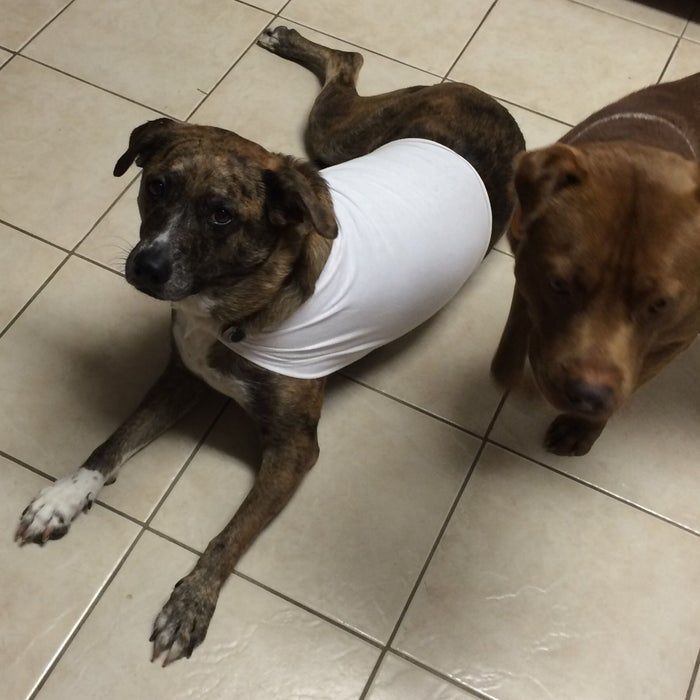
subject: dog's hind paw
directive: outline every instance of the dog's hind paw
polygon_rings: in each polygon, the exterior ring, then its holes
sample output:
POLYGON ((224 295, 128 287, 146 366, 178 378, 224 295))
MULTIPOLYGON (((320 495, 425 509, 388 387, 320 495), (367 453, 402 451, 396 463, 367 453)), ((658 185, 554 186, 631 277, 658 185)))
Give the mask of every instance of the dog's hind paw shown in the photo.
POLYGON ((258 38, 257 43, 259 46, 277 54, 286 54, 285 47, 290 48, 295 41, 302 38, 300 34, 295 30, 284 26, 278 26, 274 28, 266 28, 258 38))
POLYGON ((218 587, 214 586, 204 573, 195 571, 191 573, 176 584, 170 597, 155 620, 150 640, 153 644, 152 663, 165 651, 163 667, 183 657, 189 658, 194 650, 205 639, 218 597, 218 587))
POLYGON ((15 533, 15 539, 20 545, 33 542, 43 545, 47 541, 63 537, 68 531, 72 521, 79 513, 89 509, 104 483, 104 477, 99 472, 82 468, 75 473, 62 478, 42 490, 38 496, 29 504, 20 517, 20 521, 15 533))
POLYGON ((279 38, 276 33, 276 29, 266 28, 259 36, 256 43, 260 46, 273 52, 279 45, 279 38))

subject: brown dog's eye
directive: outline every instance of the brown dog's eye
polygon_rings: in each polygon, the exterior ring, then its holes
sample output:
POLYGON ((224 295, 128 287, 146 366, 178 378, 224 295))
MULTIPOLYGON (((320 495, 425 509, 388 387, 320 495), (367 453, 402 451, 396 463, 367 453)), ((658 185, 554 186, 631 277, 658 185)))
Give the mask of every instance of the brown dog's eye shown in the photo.
POLYGON ((658 316, 667 309, 670 303, 668 299, 664 297, 660 297, 654 301, 647 307, 647 311, 650 317, 654 317, 658 316))
POLYGON ((231 223, 232 219, 232 215, 226 208, 220 207, 214 211, 211 215, 211 219, 212 223, 218 226, 222 226, 231 223))
POLYGON ((571 291, 570 285, 567 280, 561 277, 557 276, 551 276, 549 279, 549 285, 552 292, 557 295, 562 297, 570 295, 571 291))
POLYGON ((165 192, 166 187, 165 182, 162 178, 152 178, 147 185, 147 189, 150 195, 154 197, 158 197, 162 196, 165 192))

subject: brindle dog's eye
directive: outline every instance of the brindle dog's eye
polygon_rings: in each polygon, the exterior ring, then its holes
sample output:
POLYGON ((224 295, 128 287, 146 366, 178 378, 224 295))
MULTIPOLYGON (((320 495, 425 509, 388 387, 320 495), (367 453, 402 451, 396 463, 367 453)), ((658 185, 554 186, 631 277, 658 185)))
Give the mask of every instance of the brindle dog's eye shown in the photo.
POLYGON ((549 279, 549 286, 552 292, 557 295, 562 297, 570 295, 571 289, 569 282, 563 278, 558 276, 551 276, 549 279))
POLYGON ((150 195, 154 197, 158 197, 162 196, 165 192, 166 188, 165 181, 161 178, 151 178, 147 184, 147 189, 150 195))
POLYGON ((231 223, 233 217, 229 211, 225 207, 220 207, 213 211, 210 218, 211 218, 212 223, 218 226, 223 226, 231 223))

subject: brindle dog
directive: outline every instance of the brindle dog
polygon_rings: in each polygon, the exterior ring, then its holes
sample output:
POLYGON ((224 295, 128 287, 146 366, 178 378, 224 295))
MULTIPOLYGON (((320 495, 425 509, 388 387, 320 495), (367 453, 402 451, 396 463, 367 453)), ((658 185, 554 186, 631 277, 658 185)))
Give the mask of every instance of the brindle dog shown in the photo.
POLYGON ((286 504, 318 457, 317 429, 324 393, 324 379, 302 380, 275 374, 248 362, 211 337, 224 330, 232 340, 254 329, 270 328, 285 319, 311 295, 338 232, 329 192, 316 166, 335 164, 367 154, 385 143, 408 136, 435 140, 469 159, 486 185, 493 211, 492 244, 505 229, 514 206, 510 188, 513 156, 524 148, 523 136, 509 113, 492 98, 465 84, 446 83, 429 87, 414 87, 378 96, 359 97, 354 86, 363 59, 359 54, 332 50, 306 40, 295 30, 279 27, 260 36, 259 45, 314 72, 323 86, 310 114, 306 133, 307 149, 316 165, 279 155, 226 130, 159 119, 134 129, 128 149, 116 164, 115 175, 122 175, 134 161, 144 169, 138 199, 142 222, 139 241, 127 259, 126 280, 149 295, 173 302, 173 347, 171 363, 131 417, 72 475, 59 480, 33 501, 23 515, 16 535, 19 542, 44 541, 65 535, 73 517, 92 503, 102 485, 113 482, 122 463, 192 408, 208 384, 241 404, 261 425, 262 461, 253 487, 227 527, 211 541, 192 571, 178 583, 153 625, 154 659, 165 651, 164 664, 190 654, 204 639, 221 587, 253 540, 286 504))

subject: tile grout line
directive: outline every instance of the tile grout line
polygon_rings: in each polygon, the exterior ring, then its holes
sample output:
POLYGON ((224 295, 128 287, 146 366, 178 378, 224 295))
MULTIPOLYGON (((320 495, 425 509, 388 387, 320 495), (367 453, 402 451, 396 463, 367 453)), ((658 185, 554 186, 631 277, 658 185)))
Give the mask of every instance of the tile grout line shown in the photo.
POLYGON ((212 422, 201 437, 186 460, 145 522, 128 548, 104 583, 98 590, 94 598, 71 632, 60 647, 59 651, 44 671, 26 700, 34 700, 43 687, 53 671, 61 660, 75 638, 98 604, 125 563, 143 535, 149 528, 151 521, 171 492, 189 465, 198 453, 228 405, 228 400, 214 418, 212 422))
POLYGON ((40 242, 44 243, 65 253, 66 254, 70 254, 71 250, 40 236, 10 222, 0 218, 0 223, 10 228, 14 229, 17 233, 22 233, 40 242))
POLYGON ((49 64, 25 54, 17 53, 16 56, 41 66, 89 86, 135 105, 165 117, 175 119, 173 116, 159 109, 124 95, 75 75, 55 66, 49 64))
POLYGON ((4 68, 13 60, 18 56, 83 83, 117 97, 165 116, 170 116, 161 111, 143 104, 137 101, 86 80, 78 77, 58 68, 22 53, 28 46, 56 20, 73 5, 76 0, 70 0, 66 5, 24 43, 17 50, 12 52, 13 56, 1 67, 4 68))
MULTIPOLYGON (((67 251, 67 255, 34 292, 29 299, 0 331, 0 340, 5 335, 52 280, 74 255, 77 249, 101 222, 123 196, 140 174, 136 174, 133 178, 104 212, 89 229, 85 235, 71 249, 67 251)), ((59 248, 63 251, 68 249, 59 248)), ((17 227, 12 227, 18 230, 17 227)))
POLYGON ((540 111, 534 108, 517 103, 509 99, 498 96, 487 92, 496 100, 507 103, 509 105, 514 106, 531 113, 553 121, 561 125, 569 127, 570 129, 574 127, 574 125, 559 118, 540 111))
POLYGON ((681 32, 678 36, 676 41, 664 66, 656 82, 657 85, 662 81, 674 57, 682 39, 690 23, 694 18, 698 7, 700 3, 696 0, 685 23, 681 32))
MULTIPOLYGON (((239 4, 247 6, 253 9, 255 9, 270 15, 277 14, 273 11, 256 5, 252 2, 247 0, 234 0, 239 4)), ((292 0, 288 0, 283 4, 285 5, 292 0)))
POLYGON ((595 12, 601 13, 614 18, 637 25, 638 26, 669 36, 678 37, 679 35, 671 31, 652 26, 635 19, 616 14, 603 8, 592 6, 581 0, 569 0, 571 3, 595 12))
POLYGON ((501 236, 503 237, 496 242, 496 243, 489 253, 494 252, 498 253, 512 259, 515 258, 513 254, 504 250, 502 250, 496 247, 496 246, 500 241, 501 240, 505 240, 507 244, 507 237, 505 236, 501 236))
POLYGON ((700 651, 699 649, 696 659, 692 672, 687 692, 685 696, 685 700, 691 700, 694 688, 696 684, 699 669, 700 665, 700 651))
POLYGON ((2 450, 0 450, 0 457, 2 457, 30 471, 39 476, 46 478, 52 482, 56 482, 56 477, 53 476, 13 455, 2 450))
MULTIPOLYGON (((23 53, 24 49, 56 19, 73 4, 76 0, 71 1, 45 25, 16 51, 8 50, 12 55, 0 68, 5 68, 17 55, 25 59, 102 91, 168 118, 179 121, 179 119, 171 114, 95 83, 23 53)), ((224 74, 196 105, 187 117, 182 121, 187 121, 228 74, 255 43, 259 35, 256 35, 254 41, 250 44, 246 48, 224 74)), ((252 8, 271 16, 266 28, 292 0, 287 0, 284 5, 276 14, 242 0, 235 0, 236 3, 252 8)))
POLYGON ((71 257, 69 252, 64 258, 39 286, 27 301, 22 305, 20 309, 0 331, 0 341, 5 335, 33 302, 41 293, 51 281, 66 264, 71 257))
POLYGON ((209 436, 216 425, 232 402, 232 400, 227 398, 198 442, 188 458, 185 461, 150 514, 144 522, 144 528, 149 528, 153 520, 162 506, 176 486, 182 476, 209 436))
POLYGON ((73 247, 70 251, 70 255, 74 255, 78 249, 107 216, 123 197, 129 189, 136 181, 140 176, 140 170, 128 181, 126 185, 106 209, 96 220, 94 224, 93 223, 85 234, 73 247))
POLYGON ((275 13, 266 12, 272 16, 268 22, 234 61, 213 86, 194 107, 183 121, 188 122, 196 113, 221 84, 235 68, 238 64, 256 44, 261 34, 278 18, 280 14, 287 6, 291 0, 287 0, 281 8, 275 13))
POLYGON ((671 51, 669 56, 664 65, 658 78, 655 82, 655 84, 659 84, 662 80, 672 60, 681 41, 681 37, 678 37, 671 51))
MULTIPOLYGON (((496 422, 508 395, 504 393, 494 413, 480 445, 448 511, 416 580, 398 617, 393 630, 389 637, 368 678, 359 700, 365 699, 388 651, 389 651, 428 569, 452 517, 480 460, 488 441, 488 437, 496 422)), ((465 685, 464 689, 474 690, 470 687, 465 685)))
POLYGON ((442 78, 442 83, 446 80, 467 49, 470 44, 482 27, 497 4, 499 0, 494 0, 484 15, 474 31, 469 37, 463 47, 442 78))
POLYGON ((77 635, 85 621, 90 615, 101 599, 104 594, 143 535, 144 529, 141 529, 128 547, 126 551, 106 580, 98 590, 94 598, 87 608, 83 615, 78 621, 68 636, 60 647, 52 660, 43 672, 27 697, 27 700, 34 700, 45 684, 51 674, 60 661, 74 639, 77 635))
POLYGON ((15 55, 19 54, 23 50, 60 16, 73 4, 74 4, 75 0, 71 0, 36 32, 15 51, 15 55))
POLYGON ((482 700, 499 700, 497 698, 470 686, 464 684, 448 674, 431 667, 415 658, 405 652, 391 648, 388 653, 392 654, 399 657, 413 665, 447 682, 461 690, 474 695, 482 700))
POLYGON ((96 266, 104 270, 117 276, 122 280, 125 278, 124 274, 96 260, 90 258, 83 254, 76 252, 71 253, 72 257, 73 257, 96 266))
POLYGON ((675 521, 670 518, 625 498, 596 484, 584 480, 584 479, 541 461, 489 437, 486 441, 492 445, 570 480, 632 508, 694 536, 700 537, 700 531, 696 530, 691 527, 675 521))
MULTIPOLYGON (((561 119, 561 118, 548 114, 526 105, 515 102, 511 99, 500 96, 492 92, 484 90, 481 91, 493 98, 495 100, 539 116, 555 122, 573 129, 574 125, 561 119)), ((445 77, 442 82, 461 83, 463 82, 453 78, 445 77)))
POLYGON ((375 648, 381 650, 382 644, 368 635, 348 625, 346 625, 324 613, 296 600, 285 594, 267 585, 262 582, 239 571, 234 570, 233 575, 244 580, 281 599, 295 606, 337 628, 353 636, 375 648))
POLYGON ((445 418, 422 407, 388 393, 363 381, 345 373, 342 370, 337 373, 344 378, 366 389, 426 416, 468 435, 473 438, 479 440, 484 439, 484 435, 480 434, 465 427, 449 419, 445 418))
MULTIPOLYGON (((382 644, 370 636, 319 611, 266 584, 261 581, 234 569, 231 575, 240 578, 293 605, 352 635, 378 649, 382 649, 382 644)), ((201 551, 151 526, 147 526, 146 530, 159 537, 198 556, 203 555, 201 551)))

